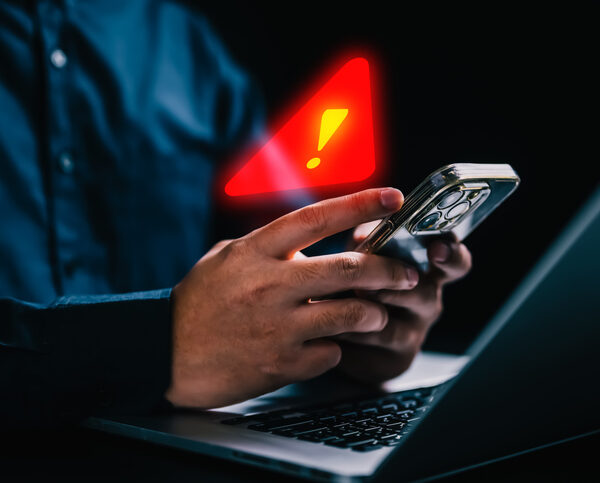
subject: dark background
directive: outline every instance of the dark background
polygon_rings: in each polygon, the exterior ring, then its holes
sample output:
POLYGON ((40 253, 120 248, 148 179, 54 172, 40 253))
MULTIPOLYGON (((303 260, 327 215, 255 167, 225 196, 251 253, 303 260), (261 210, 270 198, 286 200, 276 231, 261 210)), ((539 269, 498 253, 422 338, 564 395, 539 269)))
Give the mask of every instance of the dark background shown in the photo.
POLYGON ((427 344, 428 349, 462 352, 561 230, 571 215, 598 184, 597 76, 593 75, 598 61, 597 7, 594 3, 566 4, 560 7, 542 3, 454 4, 370 2, 352 3, 309 2, 262 3, 226 1, 200 7, 228 47, 233 57, 258 81, 266 98, 268 118, 276 117, 337 54, 351 47, 367 48, 380 60, 381 93, 387 152, 388 173, 383 184, 399 187, 406 195, 430 172, 450 162, 509 162, 521 176, 523 185, 466 241, 475 258, 471 275, 446 289, 444 314, 433 330, 427 344))

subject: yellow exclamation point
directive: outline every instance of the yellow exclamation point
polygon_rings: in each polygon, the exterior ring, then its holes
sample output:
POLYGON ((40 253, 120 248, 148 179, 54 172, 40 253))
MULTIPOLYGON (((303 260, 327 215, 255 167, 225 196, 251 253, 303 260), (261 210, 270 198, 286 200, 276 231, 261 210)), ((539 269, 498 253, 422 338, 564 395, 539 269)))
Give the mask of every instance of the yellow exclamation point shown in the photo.
MULTIPOLYGON (((346 117, 348 113, 348 109, 326 109, 323 113, 321 121, 320 131, 318 145, 318 152, 324 147, 335 132, 339 127, 346 117)), ((314 157, 307 162, 306 167, 309 169, 313 169, 320 165, 321 160, 318 157, 314 157)))

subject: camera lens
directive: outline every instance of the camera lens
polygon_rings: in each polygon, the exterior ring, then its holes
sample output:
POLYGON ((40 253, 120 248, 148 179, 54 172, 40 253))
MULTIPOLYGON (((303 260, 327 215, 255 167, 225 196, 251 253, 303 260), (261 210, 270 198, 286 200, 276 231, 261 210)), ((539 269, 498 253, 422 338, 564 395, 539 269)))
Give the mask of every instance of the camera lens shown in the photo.
POLYGON ((441 216, 441 215, 438 211, 427 216, 421 220, 419 222, 416 227, 418 231, 424 231, 429 229, 434 226, 441 216))
POLYGON ((443 199, 442 199, 438 205, 438 208, 443 209, 447 208, 451 206, 461 199, 463 195, 463 192, 459 190, 448 193, 443 199))
POLYGON ((464 201, 464 202, 459 203, 450 209, 446 214, 446 219, 451 220, 455 219, 463 214, 467 211, 468 211, 470 205, 468 201, 464 201))

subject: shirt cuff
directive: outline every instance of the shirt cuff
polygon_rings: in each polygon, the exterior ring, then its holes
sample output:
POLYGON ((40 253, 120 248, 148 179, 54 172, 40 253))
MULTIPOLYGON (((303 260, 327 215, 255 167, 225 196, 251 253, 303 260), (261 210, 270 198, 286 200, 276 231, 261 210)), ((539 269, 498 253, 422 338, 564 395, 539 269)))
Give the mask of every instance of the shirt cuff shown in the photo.
POLYGON ((55 401, 58 407, 48 409, 67 421, 79 420, 89 415, 102 416, 136 414, 146 414, 165 406, 164 395, 170 383, 172 354, 171 289, 158 290, 123 294, 92 296, 68 296, 57 299, 49 308, 54 314, 45 320, 45 337, 49 376, 47 380, 53 383, 48 390, 54 393, 50 400, 55 401))

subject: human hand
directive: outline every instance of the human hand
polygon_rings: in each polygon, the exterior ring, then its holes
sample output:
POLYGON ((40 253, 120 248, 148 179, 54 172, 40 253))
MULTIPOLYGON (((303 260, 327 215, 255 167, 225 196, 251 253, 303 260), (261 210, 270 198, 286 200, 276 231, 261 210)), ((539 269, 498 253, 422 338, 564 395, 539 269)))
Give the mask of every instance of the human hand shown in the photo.
MULTIPOLYGON (((430 268, 428 272, 420 275, 418 284, 411 289, 395 290, 361 291, 358 295, 386 306, 389 314, 389 322, 383 330, 360 334, 356 333, 341 334, 335 338, 341 342, 343 355, 338 369, 347 375, 365 382, 381 382, 398 376, 408 368, 419 351, 430 328, 439 317, 442 311, 442 294, 444 285, 461 278, 467 274, 471 266, 471 254, 464 244, 452 240, 439 238, 432 242, 428 247, 428 257, 430 261, 430 268)), ((375 221, 357 227, 354 232, 354 242, 359 244, 379 222, 375 221)))
POLYGON ((173 343, 172 381, 165 397, 176 406, 206 408, 228 405, 268 392, 289 383, 314 377, 336 366, 341 358, 340 346, 329 337, 344 333, 382 333, 388 321, 388 312, 382 303, 359 298, 314 301, 310 299, 348 290, 388 290, 390 294, 411 288, 415 282, 409 280, 404 264, 378 256, 351 252, 306 258, 298 256, 298 251, 327 236, 385 216, 399 209, 404 199, 398 190, 386 188, 369 190, 317 203, 288 214, 239 239, 219 242, 202 258, 172 291, 173 343))

